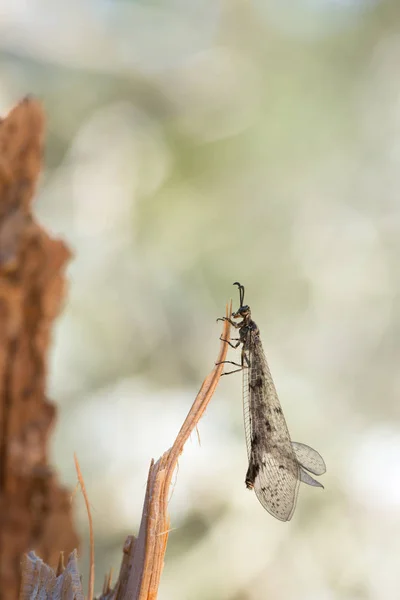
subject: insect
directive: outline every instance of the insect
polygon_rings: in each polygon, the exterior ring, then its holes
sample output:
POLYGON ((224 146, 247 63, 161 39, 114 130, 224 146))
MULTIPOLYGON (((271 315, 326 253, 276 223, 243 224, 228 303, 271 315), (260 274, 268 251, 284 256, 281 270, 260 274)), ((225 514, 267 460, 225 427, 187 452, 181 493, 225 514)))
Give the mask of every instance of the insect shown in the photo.
POLYGON ((324 461, 318 452, 304 444, 292 442, 262 346, 258 327, 251 317, 250 307, 244 304, 244 287, 236 281, 240 296, 240 308, 232 314, 232 319, 243 319, 238 323, 227 317, 218 320, 227 320, 238 330, 239 338, 233 338, 234 342, 223 340, 235 349, 241 344, 241 364, 230 361, 222 362, 236 365, 237 369, 224 373, 226 375, 239 371, 243 372, 243 399, 245 432, 249 465, 245 479, 246 488, 254 490, 259 501, 268 512, 281 521, 289 521, 294 513, 300 482, 317 487, 324 487, 309 474, 322 475, 326 470, 324 461))

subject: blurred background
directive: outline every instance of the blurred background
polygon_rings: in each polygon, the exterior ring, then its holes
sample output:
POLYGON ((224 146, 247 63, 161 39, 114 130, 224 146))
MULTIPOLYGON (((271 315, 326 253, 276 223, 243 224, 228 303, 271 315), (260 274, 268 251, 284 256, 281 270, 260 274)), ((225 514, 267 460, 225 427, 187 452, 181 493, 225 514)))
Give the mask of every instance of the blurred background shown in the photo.
MULTIPOLYGON (((246 299, 258 324, 292 437, 317 449, 326 460, 325 491, 301 486, 293 521, 281 524, 266 513, 244 484, 247 462, 242 421, 240 373, 223 379, 199 427, 201 447, 195 435, 184 450, 169 507, 172 525, 159 600, 279 600, 384 599, 396 597, 399 588, 400 486, 400 297, 400 199, 400 3, 396 0, 163 0, 122 1, 0 0, 0 111, 3 115, 28 92, 42 99, 48 117, 45 165, 35 206, 40 221, 56 236, 62 237, 75 252, 68 271, 69 292, 55 331, 48 392, 61 409, 53 446, 53 459, 65 484, 75 487, 73 452, 77 451, 92 505, 96 543, 97 590, 110 565, 118 571, 124 537, 138 530, 149 463, 170 446, 202 382, 217 357, 221 324, 215 323, 231 296, 237 308, 236 279, 246 286, 246 299)), ((87 582, 87 518, 80 498, 75 500, 82 541, 81 565, 87 582)))

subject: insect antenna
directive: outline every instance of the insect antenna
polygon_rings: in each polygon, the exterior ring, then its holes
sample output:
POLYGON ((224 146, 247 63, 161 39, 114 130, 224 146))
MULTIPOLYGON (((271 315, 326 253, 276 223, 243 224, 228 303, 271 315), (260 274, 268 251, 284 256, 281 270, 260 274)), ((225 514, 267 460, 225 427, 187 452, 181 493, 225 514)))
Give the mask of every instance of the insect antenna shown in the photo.
POLYGON ((243 306, 244 296, 245 289, 243 285, 242 286, 239 282, 235 282, 232 284, 238 286, 240 297, 240 306, 243 306))

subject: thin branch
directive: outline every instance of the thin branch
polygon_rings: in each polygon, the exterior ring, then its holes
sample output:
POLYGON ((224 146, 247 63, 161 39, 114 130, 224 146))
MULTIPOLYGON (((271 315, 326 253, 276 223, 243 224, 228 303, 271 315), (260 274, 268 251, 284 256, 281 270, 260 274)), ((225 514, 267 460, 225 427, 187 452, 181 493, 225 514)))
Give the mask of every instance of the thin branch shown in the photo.
POLYGON ((75 469, 76 468, 78 480, 81 488, 85 503, 88 516, 89 528, 90 550, 90 567, 89 571, 88 594, 88 600, 93 600, 94 590, 94 575, 95 571, 94 556, 94 542, 93 525, 89 501, 85 486, 84 480, 81 471, 78 460, 77 456, 74 452, 75 469))
MULTIPOLYGON (((172 477, 185 444, 204 413, 218 384, 223 368, 222 362, 226 359, 228 344, 222 341, 215 367, 205 379, 172 447, 155 463, 151 463, 141 524, 138 537, 130 553, 129 559, 121 570, 119 580, 115 589, 115 600, 124 600, 128 598, 138 600, 156 600, 170 528, 170 523, 167 509, 169 492, 172 477)), ((230 325, 228 321, 224 321, 221 339, 226 340, 230 338, 230 325)), ((226 317, 231 316, 231 304, 226 306, 226 317)))

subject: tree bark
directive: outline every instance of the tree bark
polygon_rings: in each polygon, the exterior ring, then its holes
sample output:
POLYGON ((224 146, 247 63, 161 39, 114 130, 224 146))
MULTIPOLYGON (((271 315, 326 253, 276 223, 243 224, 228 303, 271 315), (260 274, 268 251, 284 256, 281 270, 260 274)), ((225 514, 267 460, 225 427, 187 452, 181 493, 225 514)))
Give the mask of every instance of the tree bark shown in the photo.
POLYGON ((41 166, 44 120, 41 105, 28 97, 14 108, 4 120, 0 120, 0 600, 13 600, 18 598, 22 556, 32 549, 49 565, 56 567, 61 549, 68 554, 79 544, 72 522, 70 492, 59 484, 55 473, 48 461, 48 440, 56 415, 56 409, 46 396, 47 355, 51 338, 51 327, 59 311, 64 292, 64 270, 71 253, 62 241, 54 239, 40 226, 32 215, 31 204, 41 166))

